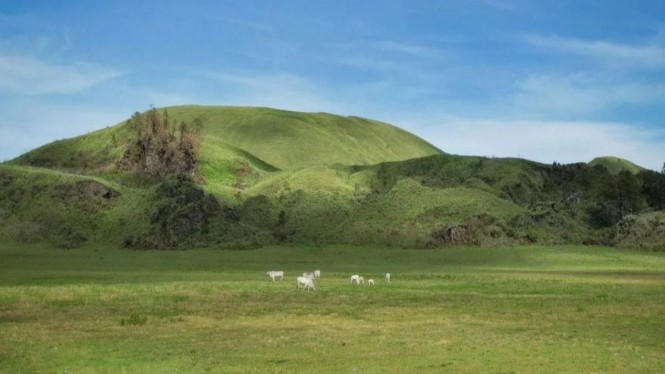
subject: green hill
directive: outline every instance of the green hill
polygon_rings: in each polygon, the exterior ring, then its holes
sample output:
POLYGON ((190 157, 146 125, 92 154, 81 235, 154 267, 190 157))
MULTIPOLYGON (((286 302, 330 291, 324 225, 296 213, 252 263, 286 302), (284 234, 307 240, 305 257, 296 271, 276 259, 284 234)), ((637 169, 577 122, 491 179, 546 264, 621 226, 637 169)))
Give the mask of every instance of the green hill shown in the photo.
POLYGON ((169 115, 180 120, 189 121, 200 117, 204 123, 203 142, 212 146, 201 154, 202 159, 218 159, 217 148, 224 152, 227 145, 242 150, 279 169, 292 169, 327 164, 363 165, 389 161, 397 161, 427 156, 442 153, 437 148, 410 133, 388 124, 356 117, 344 117, 323 113, 302 113, 263 108, 244 108, 185 106, 168 108, 169 115))
POLYGON ((589 162, 589 166, 601 165, 607 168, 611 173, 616 175, 623 170, 626 170, 634 174, 636 174, 642 170, 644 170, 644 168, 631 162, 627 160, 615 157, 605 156, 607 157, 598 157, 589 162))
MULTIPOLYGON (((168 123, 200 120, 203 126, 196 131, 197 161, 194 173, 155 179, 121 166, 138 138, 136 125, 126 122, 90 134, 45 145, 0 166, 0 238, 13 242, 48 241, 63 248, 103 242, 143 249, 203 246, 249 248, 278 243, 298 245, 363 244, 426 248, 447 245, 568 244, 615 244, 617 228, 624 216, 662 209, 665 177, 660 173, 612 174, 609 170, 584 164, 546 165, 526 160, 447 155, 417 137, 388 124, 352 117, 291 112, 270 109, 184 106, 168 108, 168 123)), ((169 125, 173 148, 184 133, 169 125)), ((651 238, 649 249, 659 248, 660 242, 651 238)))
MULTIPOLYGON (((323 113, 303 113, 263 108, 234 107, 179 106, 165 108, 170 119, 177 122, 201 119, 203 126, 200 138, 198 176, 203 179, 208 190, 220 193, 231 193, 230 188, 243 188, 258 181, 262 175, 279 170, 293 170, 312 166, 337 164, 354 165, 364 165, 403 160, 443 153, 435 147, 410 133, 388 124, 356 117, 344 117, 323 113)), ((70 173, 96 175, 115 180, 130 177, 126 175, 118 175, 117 166, 134 135, 125 122, 115 126, 74 138, 57 141, 38 148, 12 160, 7 164, 55 169, 70 173)))
MULTIPOLYGON (((324 164, 368 165, 388 161, 398 161, 442 153, 437 148, 410 133, 388 124, 356 117, 344 117, 323 113, 303 113, 264 108, 235 107, 179 106, 164 108, 172 120, 190 122, 198 118, 204 123, 201 139, 202 144, 200 158, 202 162, 214 162, 222 159, 245 158, 260 169, 271 171, 275 169, 294 169, 324 164)), ((130 131, 122 124, 76 138, 59 141, 41 147, 18 158, 13 163, 50 168, 71 169, 83 168, 89 170, 107 165, 120 158, 130 131)))

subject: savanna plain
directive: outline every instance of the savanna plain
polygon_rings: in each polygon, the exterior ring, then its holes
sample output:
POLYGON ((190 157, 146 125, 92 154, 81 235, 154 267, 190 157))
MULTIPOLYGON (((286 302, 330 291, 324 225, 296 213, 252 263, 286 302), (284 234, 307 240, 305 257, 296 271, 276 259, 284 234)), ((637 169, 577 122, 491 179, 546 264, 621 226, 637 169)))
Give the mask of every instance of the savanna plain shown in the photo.
POLYGON ((101 246, 58 251, 45 245, 0 244, 0 373, 494 373, 665 373, 665 254, 597 247, 449 248, 420 250, 368 247, 272 247, 243 251, 200 249, 181 251, 133 251, 101 246), (315 291, 296 290, 296 275, 319 268, 322 272, 315 291), (376 280, 376 286, 350 286, 349 276, 356 273, 376 280), (272 283, 265 273, 270 270, 285 270, 285 280, 272 283), (386 271, 392 274, 391 285, 383 281, 386 271))

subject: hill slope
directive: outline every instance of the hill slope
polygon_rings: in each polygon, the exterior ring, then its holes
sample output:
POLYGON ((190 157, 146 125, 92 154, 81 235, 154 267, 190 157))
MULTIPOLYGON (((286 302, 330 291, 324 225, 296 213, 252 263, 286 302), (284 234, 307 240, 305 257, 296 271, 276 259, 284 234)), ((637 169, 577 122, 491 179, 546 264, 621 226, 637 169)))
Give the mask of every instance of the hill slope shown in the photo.
MULTIPOLYGON (((292 169, 327 164, 363 165, 389 161, 397 161, 427 156, 442 153, 438 149, 416 136, 389 124, 355 117, 344 117, 323 113, 302 113, 262 108, 181 106, 168 108, 169 115, 179 120, 190 121, 200 117, 204 123, 203 142, 216 146, 224 144, 246 151, 267 163, 279 169, 292 169)), ((212 150, 201 154, 202 158, 214 158, 216 153, 212 150)))
MULTIPOLYGON (((410 133, 388 124, 356 117, 344 117, 323 113, 302 113, 265 108, 190 106, 166 107, 170 120, 190 122, 199 118, 204 124, 200 137, 201 145, 200 159, 205 163, 238 158, 248 159, 257 168, 270 171, 277 169, 294 169, 324 164, 364 165, 422 157, 442 153, 437 148, 410 133)), ((54 142, 27 153, 12 162, 16 164, 69 170, 81 168, 91 170, 103 168, 120 158, 126 146, 126 141, 132 132, 122 123, 116 126, 75 138, 54 142)))
MULTIPOLYGON (((205 125, 195 134, 198 145, 198 163, 193 175, 172 175, 162 179, 146 178, 118 166, 126 150, 136 143, 137 132, 124 123, 73 139, 51 142, 0 167, 0 238, 11 241, 49 241, 61 247, 108 242, 139 248, 174 248, 200 246, 247 248, 277 243, 306 244, 367 244, 427 248, 445 245, 582 244, 634 243, 646 235, 641 227, 653 227, 652 223, 616 230, 624 216, 662 209, 665 192, 665 175, 647 171, 612 174, 607 169, 584 164, 546 165, 526 160, 447 155, 413 135, 381 122, 323 114, 307 114, 260 108, 184 107, 168 108, 169 120, 190 121, 201 119, 205 125), (616 232, 629 233, 617 239, 616 232)), ((665 248, 665 242, 650 238, 649 249, 665 248)))
POLYGON ((611 173, 615 175, 619 174, 622 170, 626 170, 634 174, 636 174, 642 170, 644 170, 644 168, 629 161, 621 158, 615 157, 607 156, 605 157, 598 157, 589 162, 589 166, 601 165, 607 168, 611 173))

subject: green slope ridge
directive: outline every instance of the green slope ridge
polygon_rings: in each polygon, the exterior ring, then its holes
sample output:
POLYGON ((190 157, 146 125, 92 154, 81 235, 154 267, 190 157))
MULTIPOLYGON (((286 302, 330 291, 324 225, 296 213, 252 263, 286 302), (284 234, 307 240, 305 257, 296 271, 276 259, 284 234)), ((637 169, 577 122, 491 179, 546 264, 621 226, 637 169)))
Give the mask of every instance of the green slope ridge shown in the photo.
POLYGON ((636 174, 642 170, 644 170, 644 168, 629 161, 618 157, 604 156, 606 157, 598 157, 589 162, 589 166, 601 165, 607 168, 611 173, 616 175, 623 170, 626 170, 634 174, 636 174))
MULTIPOLYGON (((291 169, 318 165, 339 163, 348 165, 365 164, 411 159, 442 153, 437 148, 410 133, 388 124, 356 117, 344 117, 323 113, 303 113, 263 108, 182 106, 167 108, 170 116, 179 120, 189 121, 200 117, 204 122, 203 142, 214 142, 219 139, 232 146, 250 153, 261 160, 279 169, 291 169)), ((214 152, 202 152, 201 159, 217 158, 214 152)))
POLYGON ((149 188, 127 188, 100 178, 70 174, 48 169, 0 165, 0 238, 4 240, 27 242, 49 241, 57 246, 66 248, 79 246, 86 243, 109 242, 120 243, 125 236, 136 235, 147 228, 150 222, 145 220, 145 214, 150 212, 151 202, 149 198, 151 193, 149 188))

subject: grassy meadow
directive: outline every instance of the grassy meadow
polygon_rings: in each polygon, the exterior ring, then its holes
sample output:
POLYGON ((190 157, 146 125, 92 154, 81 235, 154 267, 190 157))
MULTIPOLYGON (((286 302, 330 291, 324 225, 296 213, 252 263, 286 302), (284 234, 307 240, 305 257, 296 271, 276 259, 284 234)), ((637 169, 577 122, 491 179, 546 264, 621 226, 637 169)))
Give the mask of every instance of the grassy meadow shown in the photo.
POLYGON ((590 247, 454 248, 431 250, 412 250, 363 247, 272 247, 248 251, 195 250, 162 252, 143 252, 96 247, 60 251, 41 245, 0 244, 0 372, 5 373, 442 373, 650 373, 665 372, 665 254, 590 247), (317 269, 323 270, 315 292, 295 291, 296 274, 317 269), (354 272, 377 280, 375 287, 348 285, 348 278, 354 272), (272 283, 264 273, 269 270, 285 270, 286 280, 272 283), (386 285, 382 278, 386 271, 392 272, 392 284, 386 285))

